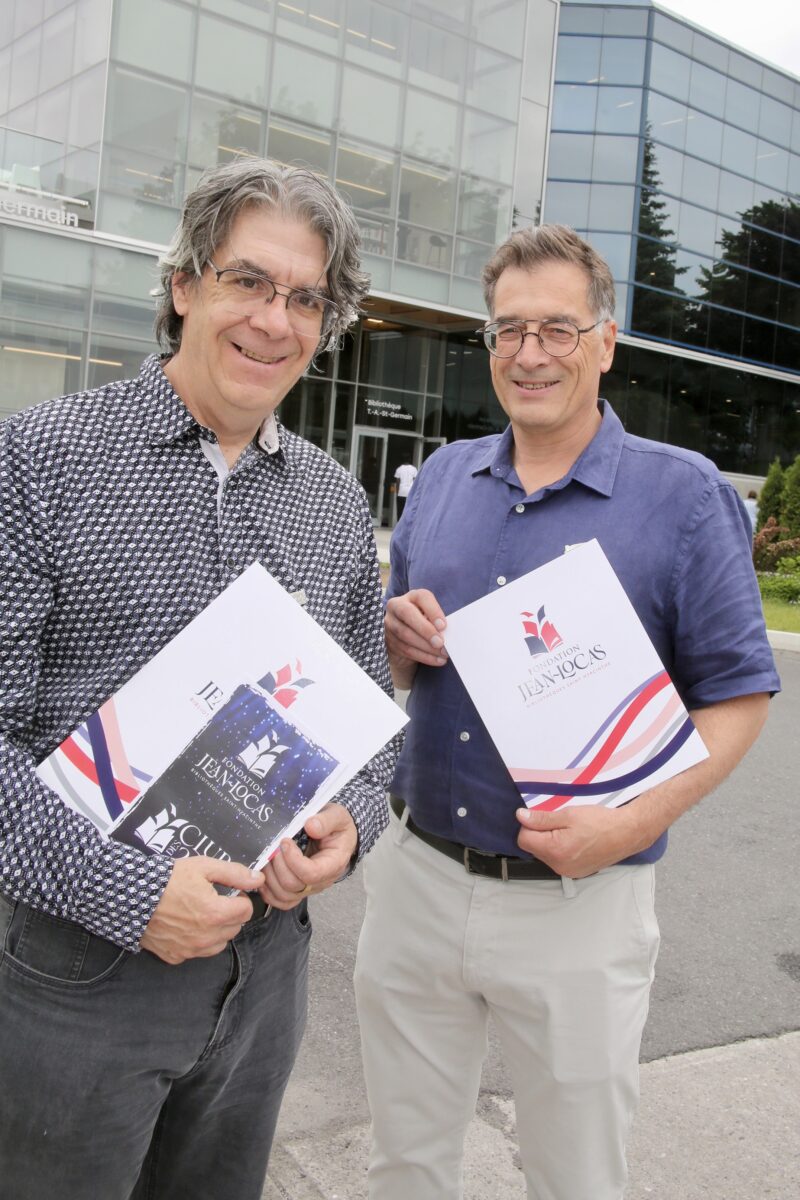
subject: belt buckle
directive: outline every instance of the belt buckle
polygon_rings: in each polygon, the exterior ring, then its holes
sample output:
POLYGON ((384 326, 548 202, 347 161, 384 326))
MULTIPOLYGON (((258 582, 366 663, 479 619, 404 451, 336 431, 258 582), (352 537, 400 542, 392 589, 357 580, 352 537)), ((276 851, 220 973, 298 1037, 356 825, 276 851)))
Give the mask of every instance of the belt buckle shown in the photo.
POLYGON ((483 858, 499 858, 500 864, 500 878, 502 882, 509 882, 508 864, 508 860, 506 856, 498 856, 481 852, 465 846, 463 854, 463 861, 465 869, 469 874, 481 875, 482 873, 471 866, 470 857, 472 853, 478 854, 483 858))

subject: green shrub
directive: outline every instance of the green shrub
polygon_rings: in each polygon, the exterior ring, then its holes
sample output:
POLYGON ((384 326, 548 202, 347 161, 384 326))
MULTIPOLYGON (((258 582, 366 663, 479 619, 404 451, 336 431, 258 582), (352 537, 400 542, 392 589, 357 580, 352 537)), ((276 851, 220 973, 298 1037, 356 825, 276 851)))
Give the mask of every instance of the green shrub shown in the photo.
POLYGON ((763 574, 758 577, 759 586, 762 598, 778 600, 793 604, 800 604, 800 576, 792 575, 763 574))
POLYGON ((776 566, 776 571, 781 574, 791 574, 800 573, 800 556, 786 556, 778 559, 776 566))
POLYGON ((760 529, 766 525, 769 518, 773 517, 778 523, 781 513, 781 500, 784 484, 784 473, 779 459, 777 457, 770 466, 758 499, 757 516, 757 528, 760 529))
POLYGON ((790 537, 794 538, 800 536, 800 455, 798 455, 792 464, 784 473, 784 480, 781 501, 781 524, 787 527, 790 537))

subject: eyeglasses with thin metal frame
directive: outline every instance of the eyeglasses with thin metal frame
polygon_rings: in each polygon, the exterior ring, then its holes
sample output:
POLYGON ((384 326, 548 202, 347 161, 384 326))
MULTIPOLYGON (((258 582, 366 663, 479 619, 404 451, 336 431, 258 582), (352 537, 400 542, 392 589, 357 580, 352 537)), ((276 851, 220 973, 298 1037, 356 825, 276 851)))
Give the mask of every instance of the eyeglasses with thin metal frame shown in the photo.
POLYGON ((578 347, 581 335, 592 331, 606 319, 602 318, 583 330, 570 321, 553 319, 540 322, 537 330, 528 330, 527 326, 534 322, 520 321, 503 321, 489 322, 476 332, 482 336, 486 347, 493 356, 503 358, 514 357, 521 349, 527 336, 535 336, 543 350, 554 357, 565 357, 573 353, 578 347))
POLYGON ((227 301, 235 308, 245 314, 250 314, 258 310, 262 304, 270 304, 278 294, 285 299, 288 319, 295 331, 299 334, 318 337, 330 328, 340 311, 334 301, 320 293, 305 289, 296 289, 277 284, 266 274, 236 267, 218 268, 209 258, 208 265, 215 274, 216 280, 224 289, 227 301))

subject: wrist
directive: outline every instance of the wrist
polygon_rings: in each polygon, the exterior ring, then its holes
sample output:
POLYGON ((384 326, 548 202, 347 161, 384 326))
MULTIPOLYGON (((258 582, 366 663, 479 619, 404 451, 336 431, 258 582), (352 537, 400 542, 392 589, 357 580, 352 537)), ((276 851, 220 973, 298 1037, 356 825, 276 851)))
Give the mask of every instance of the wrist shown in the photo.
POLYGON ((620 857, 626 858, 646 850, 658 839, 663 830, 656 827, 651 807, 641 795, 616 809, 621 822, 621 840, 623 852, 620 857))
POLYGON ((407 691, 411 688, 418 666, 417 662, 410 658, 397 654, 389 653, 389 662, 393 682, 396 689, 407 691))

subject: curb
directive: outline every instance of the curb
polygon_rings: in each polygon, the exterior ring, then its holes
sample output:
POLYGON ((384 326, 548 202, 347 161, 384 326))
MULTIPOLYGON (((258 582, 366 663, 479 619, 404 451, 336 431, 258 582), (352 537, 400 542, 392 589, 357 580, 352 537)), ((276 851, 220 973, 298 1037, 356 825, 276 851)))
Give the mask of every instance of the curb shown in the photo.
POLYGON ((786 650, 800 653, 800 634, 777 630, 767 630, 767 634, 771 647, 774 649, 786 650))

